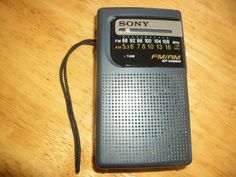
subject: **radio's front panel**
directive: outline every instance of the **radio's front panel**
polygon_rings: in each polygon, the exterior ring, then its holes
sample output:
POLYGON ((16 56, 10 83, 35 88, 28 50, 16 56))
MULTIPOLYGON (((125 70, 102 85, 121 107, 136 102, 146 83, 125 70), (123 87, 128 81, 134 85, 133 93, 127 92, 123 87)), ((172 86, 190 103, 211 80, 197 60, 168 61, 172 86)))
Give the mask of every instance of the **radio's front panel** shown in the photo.
POLYGON ((96 110, 97 115, 96 120, 96 163, 98 167, 105 168, 114 168, 151 167, 185 165, 191 162, 191 153, 190 130, 186 74, 185 68, 186 64, 185 59, 181 17, 178 11, 154 9, 114 8, 112 9, 101 9, 98 14, 97 63, 97 74, 96 78, 97 94, 96 110))

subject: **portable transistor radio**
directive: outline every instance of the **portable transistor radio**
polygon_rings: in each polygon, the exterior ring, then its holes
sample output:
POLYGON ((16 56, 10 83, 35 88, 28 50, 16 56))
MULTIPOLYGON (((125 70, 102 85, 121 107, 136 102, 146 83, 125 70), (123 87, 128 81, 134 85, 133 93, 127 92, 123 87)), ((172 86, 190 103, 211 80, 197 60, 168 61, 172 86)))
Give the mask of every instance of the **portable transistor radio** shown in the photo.
POLYGON ((97 40, 89 39, 80 42, 72 46, 64 58, 60 68, 60 80, 66 103, 68 116, 70 121, 74 138, 75 152, 75 160, 76 172, 80 171, 80 140, 68 85, 66 67, 69 56, 75 49, 82 45, 96 45, 97 60, 96 61, 96 102, 94 147, 95 160, 96 166, 103 169, 124 168, 136 168, 170 166, 181 166, 189 164, 192 160, 191 153, 190 124, 187 85, 186 64, 181 15, 179 11, 173 10, 138 8, 103 8, 98 10, 97 19, 97 40))
POLYGON ((133 168, 188 165, 191 161, 190 127, 186 70, 186 65, 184 43, 181 18, 180 12, 175 10, 169 10, 138 8, 103 8, 98 11, 97 18, 97 69, 96 74, 97 78, 96 83, 96 142, 95 153, 96 165, 101 168, 133 168))

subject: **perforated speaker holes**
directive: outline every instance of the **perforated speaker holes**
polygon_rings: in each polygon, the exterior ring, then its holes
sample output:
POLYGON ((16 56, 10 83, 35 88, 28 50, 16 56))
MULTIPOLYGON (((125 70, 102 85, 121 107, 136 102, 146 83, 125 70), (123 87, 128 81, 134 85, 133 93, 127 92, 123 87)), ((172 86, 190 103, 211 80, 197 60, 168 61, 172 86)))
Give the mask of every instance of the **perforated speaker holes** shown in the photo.
POLYGON ((101 122, 101 139, 102 143, 101 147, 105 157, 104 161, 108 163, 129 163, 162 162, 186 160, 188 158, 189 150, 188 142, 189 134, 186 111, 187 108, 185 94, 184 79, 182 75, 173 73, 174 74, 162 74, 143 73, 139 74, 102 74, 101 115, 103 118, 101 122))

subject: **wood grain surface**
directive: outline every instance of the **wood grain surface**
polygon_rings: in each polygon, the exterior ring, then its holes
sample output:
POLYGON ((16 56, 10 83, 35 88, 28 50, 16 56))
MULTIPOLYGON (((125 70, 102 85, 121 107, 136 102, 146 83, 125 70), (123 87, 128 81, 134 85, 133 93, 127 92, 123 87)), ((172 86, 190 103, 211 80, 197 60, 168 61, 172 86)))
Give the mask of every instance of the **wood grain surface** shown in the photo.
POLYGON ((148 7, 177 9, 181 11, 183 16, 188 72, 188 81, 190 104, 193 159, 192 164, 182 169, 136 170, 127 170, 106 172, 97 170, 93 163, 93 143, 92 139, 93 133, 94 63, 93 47, 83 46, 73 54, 68 64, 69 80, 75 112, 81 136, 82 146, 82 157, 81 172, 78 176, 120 176, 128 177, 141 176, 165 177, 180 176, 208 176, 236 176, 236 4, 235 0, 214 1, 200 0, 193 1, 189 0, 182 1, 172 0, 160 1, 142 0, 113 1, 45 0, 0 0, 0 148, 0 176, 29 177, 52 177, 56 176, 67 177, 77 176, 74 170, 73 139, 69 122, 67 117, 64 99, 59 82, 58 72, 61 61, 70 46, 81 40, 95 37, 96 11, 101 7, 148 7))

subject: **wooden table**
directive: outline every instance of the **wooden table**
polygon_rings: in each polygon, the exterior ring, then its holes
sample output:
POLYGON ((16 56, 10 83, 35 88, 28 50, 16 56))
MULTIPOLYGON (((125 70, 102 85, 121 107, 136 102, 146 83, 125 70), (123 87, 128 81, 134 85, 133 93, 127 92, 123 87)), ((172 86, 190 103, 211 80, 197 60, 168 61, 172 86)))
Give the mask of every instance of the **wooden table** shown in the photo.
POLYGON ((82 145, 82 168, 80 176, 124 176, 128 177, 139 176, 197 176, 236 176, 236 13, 236 1, 232 0, 222 1, 218 0, 214 1, 201 0, 191 1, 157 1, 143 0, 112 1, 40 0, 22 0, 18 1, 10 0, 1 0, 0 5, 0 106, 0 176, 30 177, 49 176, 77 176, 74 172, 73 140, 70 125, 67 117, 64 100, 59 81, 58 72, 61 61, 70 46, 83 39, 90 38, 95 38, 95 18, 98 7, 107 7, 132 6, 178 9, 182 12, 183 17, 188 69, 188 80, 190 103, 192 137, 193 159, 192 164, 183 169, 155 170, 115 171, 106 173, 96 170, 93 166, 93 144, 92 137, 94 116, 93 114, 94 60, 92 47, 83 47, 74 53, 69 62, 69 80, 77 121, 80 129, 82 145))

